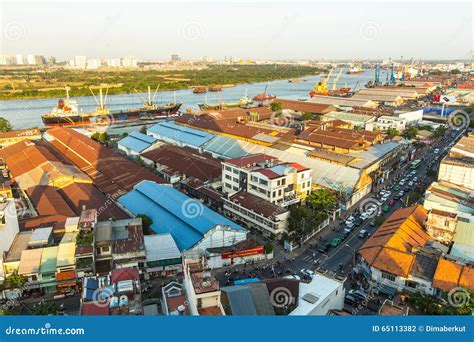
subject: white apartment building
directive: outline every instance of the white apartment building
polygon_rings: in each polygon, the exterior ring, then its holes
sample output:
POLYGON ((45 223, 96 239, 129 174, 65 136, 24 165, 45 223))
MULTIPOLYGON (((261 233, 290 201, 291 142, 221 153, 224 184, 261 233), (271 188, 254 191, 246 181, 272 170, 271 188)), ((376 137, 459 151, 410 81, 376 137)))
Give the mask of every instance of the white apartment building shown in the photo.
POLYGON ((470 189, 474 189, 474 136, 471 136, 460 139, 457 144, 453 146, 448 155, 441 161, 439 170, 438 181, 444 181, 470 189))
POLYGON ((344 283, 345 279, 328 276, 320 273, 316 273, 310 283, 299 282, 299 294, 297 302, 298 306, 288 315, 293 316, 324 315, 327 315, 328 311, 333 310, 342 310, 344 307, 344 300, 345 294, 344 283))
POLYGON ((380 116, 377 120, 377 122, 372 124, 374 126, 378 129, 382 131, 384 131, 388 129, 395 129, 399 131, 403 131, 405 129, 406 125, 406 119, 402 117, 390 116, 380 116))
POLYGON ((224 311, 221 305, 221 293, 218 281, 207 266, 205 258, 197 257, 199 258, 185 258, 183 262, 184 276, 183 283, 186 293, 189 305, 188 309, 189 309, 191 315, 224 315, 224 311))
POLYGON ((7 200, 0 203, 0 250, 1 254, 9 250, 14 240, 17 233, 19 233, 19 227, 15 204, 15 200, 7 200))
POLYGON ((241 191, 245 191, 264 200, 282 207, 286 207, 304 200, 310 194, 311 188, 311 170, 297 163, 287 162, 282 162, 275 158, 264 154, 255 154, 238 158, 234 158, 222 162, 223 168, 222 180, 223 182, 223 191, 228 194, 232 194, 241 191))

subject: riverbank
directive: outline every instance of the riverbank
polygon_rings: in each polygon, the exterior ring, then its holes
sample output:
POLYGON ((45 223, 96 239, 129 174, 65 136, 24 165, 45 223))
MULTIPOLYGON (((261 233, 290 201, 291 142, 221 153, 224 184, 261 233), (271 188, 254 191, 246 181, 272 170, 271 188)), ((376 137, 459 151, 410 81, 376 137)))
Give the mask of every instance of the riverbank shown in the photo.
POLYGON ((159 85, 159 91, 174 91, 188 89, 197 86, 204 86, 209 87, 219 85, 225 88, 242 84, 249 84, 279 80, 292 79, 312 75, 316 75, 322 71, 318 68, 305 66, 253 65, 223 66, 219 65, 197 70, 181 70, 177 71, 132 69, 118 71, 104 70, 85 70, 57 69, 41 72, 32 69, 10 70, 0 70, 0 100, 6 101, 13 100, 42 99, 63 97, 65 93, 64 89, 67 85, 71 88, 70 95, 75 97, 91 95, 89 87, 97 88, 101 84, 108 86, 108 95, 128 94, 145 91, 149 85, 154 90, 159 85))

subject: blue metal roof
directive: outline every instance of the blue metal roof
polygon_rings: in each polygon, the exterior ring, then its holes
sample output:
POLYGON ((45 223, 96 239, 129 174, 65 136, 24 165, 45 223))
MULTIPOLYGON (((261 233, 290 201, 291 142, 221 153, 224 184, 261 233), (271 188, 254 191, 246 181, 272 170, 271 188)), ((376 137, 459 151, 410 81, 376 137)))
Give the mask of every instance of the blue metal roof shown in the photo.
POLYGON ((214 135, 206 132, 190 128, 184 126, 178 125, 173 121, 168 121, 166 122, 161 122, 149 128, 148 131, 149 131, 159 136, 173 140, 179 142, 192 146, 199 147, 214 137, 214 135))
POLYGON ((156 142, 156 139, 150 136, 137 132, 132 132, 126 137, 122 139, 118 142, 118 145, 121 145, 129 149, 139 153, 143 151, 149 147, 155 142, 156 142))
POLYGON ((136 185, 134 189, 125 195, 119 198, 119 202, 135 215, 144 214, 150 217, 153 221, 152 228, 157 233, 170 233, 181 251, 189 249, 201 240, 205 234, 217 225, 221 225, 228 226, 236 230, 245 231, 242 227, 208 208, 195 199, 190 198, 172 187, 155 183, 150 181, 143 181, 136 185))
POLYGON ((147 142, 151 144, 155 143, 158 140, 153 137, 136 131, 133 131, 127 136, 131 136, 137 139, 147 142))
POLYGON ((238 158, 244 156, 248 154, 241 146, 242 142, 244 145, 245 143, 229 137, 223 136, 215 136, 212 140, 208 141, 203 147, 205 151, 218 154, 226 158, 238 158))

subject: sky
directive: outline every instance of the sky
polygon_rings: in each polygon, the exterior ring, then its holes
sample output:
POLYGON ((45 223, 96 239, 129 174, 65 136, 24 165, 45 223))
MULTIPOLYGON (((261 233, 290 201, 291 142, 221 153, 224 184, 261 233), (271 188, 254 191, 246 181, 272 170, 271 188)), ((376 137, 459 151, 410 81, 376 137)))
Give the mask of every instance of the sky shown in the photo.
POLYGON ((197 59, 206 56, 216 59, 227 57, 257 59, 384 59, 390 57, 398 59, 402 56, 407 60, 413 57, 417 59, 468 59, 472 50, 473 38, 472 3, 468 1, 459 3, 445 2, 353 2, 347 3, 339 1, 325 2, 249 2, 182 2, 97 1, 67 2, 19 1, 11 2, 0 0, 1 23, 2 31, 0 50, 2 54, 12 53, 52 55, 61 60, 66 60, 76 55, 84 55, 91 58, 134 56, 143 60, 169 59, 171 54, 177 54, 184 59, 197 59))

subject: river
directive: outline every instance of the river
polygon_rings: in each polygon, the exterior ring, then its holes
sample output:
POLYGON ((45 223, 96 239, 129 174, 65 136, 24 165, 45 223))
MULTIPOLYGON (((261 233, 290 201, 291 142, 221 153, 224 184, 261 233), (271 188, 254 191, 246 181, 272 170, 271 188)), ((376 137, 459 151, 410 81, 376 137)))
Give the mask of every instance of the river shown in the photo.
MULTIPOLYGON (((162 104, 172 102, 175 98, 177 102, 183 102, 181 112, 189 108, 198 110, 197 104, 207 99, 207 103, 239 101, 246 93, 251 97, 264 91, 267 86, 267 93, 275 95, 280 98, 293 99, 307 99, 309 92, 320 79, 320 76, 309 76, 300 78, 301 82, 289 83, 288 79, 249 84, 241 84, 234 87, 225 88, 220 92, 211 92, 204 94, 194 94, 189 88, 176 91, 163 91, 157 93, 154 102, 162 104)), ((10 121, 15 129, 21 129, 37 127, 43 127, 41 115, 50 112, 60 98, 46 98, 44 99, 32 99, 0 101, 0 116, 10 121)), ((106 104, 109 109, 114 110, 127 109, 142 106, 143 100, 141 96, 135 93, 127 94, 109 95, 106 104)), ((365 70, 364 74, 354 75, 342 74, 337 84, 340 87, 346 85, 360 90, 369 80, 373 79, 373 70, 365 70)), ((83 112, 93 111, 97 104, 92 96, 74 97, 83 112)), ((380 79, 385 80, 385 73, 380 79)), ((147 97, 146 92, 141 95, 147 97)), ((332 88, 332 82, 328 85, 332 88)))

